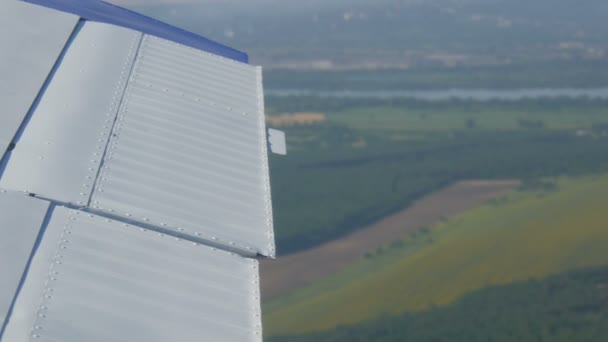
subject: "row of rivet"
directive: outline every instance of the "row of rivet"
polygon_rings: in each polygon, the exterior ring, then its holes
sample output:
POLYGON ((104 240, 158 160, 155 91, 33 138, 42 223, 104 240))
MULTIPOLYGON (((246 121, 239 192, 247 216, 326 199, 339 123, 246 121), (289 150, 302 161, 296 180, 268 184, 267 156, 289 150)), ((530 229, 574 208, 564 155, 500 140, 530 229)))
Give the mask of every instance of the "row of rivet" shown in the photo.
POLYGON ((265 120, 265 108, 263 90, 263 76, 261 67, 257 67, 258 101, 258 111, 260 130, 263 135, 261 141, 261 149, 263 169, 263 178, 265 194, 265 209, 267 216, 267 228, 266 235, 269 240, 268 246, 270 255, 274 255, 276 249, 274 241, 274 228, 272 206, 268 155, 268 141, 265 120))
POLYGON ((254 331, 257 336, 262 336, 263 331, 262 324, 261 296, 260 288, 259 273, 259 264, 257 260, 252 260, 252 267, 253 271, 251 275, 253 278, 252 285, 253 283, 252 292, 252 296, 253 300, 252 307, 252 311, 254 318, 254 331))
MULTIPOLYGON (((119 112, 113 135, 110 140, 110 145, 107 154, 106 160, 112 160, 118 148, 118 142, 124 123, 127 114, 130 101, 130 92, 128 88, 119 112)), ((248 251, 253 252, 257 251, 253 247, 239 244, 235 242, 224 240, 214 236, 195 231, 189 232, 183 228, 163 221, 157 222, 155 220, 154 225, 159 225, 164 228, 168 228, 186 234, 192 234, 205 240, 231 247, 243 248, 248 251)), ((151 219, 147 217, 134 218, 132 214, 127 212, 119 213, 112 209, 102 207, 100 201, 95 200, 93 203, 93 208, 126 217, 130 219, 140 220, 146 223, 150 223, 151 219)), ((99 177, 97 191, 101 193, 105 192, 105 183, 111 173, 111 168, 110 163, 105 163, 99 177)), ((137 79, 142 62, 138 57, 131 73, 128 87, 137 83, 137 79)), ((263 161, 266 167, 267 174, 267 161, 263 161)), ((215 102, 210 102, 211 105, 215 106, 215 102)), ((145 49, 145 44, 142 44, 142 49, 145 49)))
MULTIPOLYGON (((148 40, 155 41, 153 40, 161 41, 165 41, 166 44, 182 49, 187 49, 196 54, 197 54, 199 58, 206 59, 211 59, 216 61, 220 61, 220 65, 225 63, 223 62, 228 62, 230 68, 235 67, 243 68, 245 66, 251 70, 256 69, 248 64, 245 64, 214 54, 199 50, 170 41, 166 41, 162 39, 154 37, 148 36, 144 36, 144 44, 142 44, 142 49, 146 49, 148 45, 152 44, 154 43, 150 43, 146 44, 148 40)), ((238 110, 231 106, 221 106, 225 109, 232 112, 237 112, 244 116, 248 116, 250 114, 245 110, 238 110)), ((233 90, 235 85, 237 87, 240 82, 237 84, 235 84, 227 88, 227 90, 233 90)), ((182 92, 177 92, 177 95, 184 97, 186 95, 182 92)), ((163 88, 162 91, 166 92, 170 90, 166 88, 163 88)), ((216 106, 211 101, 211 105, 216 106)), ((144 59, 145 53, 144 56, 139 58, 144 59)), ((200 100, 195 99, 198 103, 200 100)))
POLYGON ((99 169, 105 148, 109 141, 114 122, 122 96, 125 90, 130 69, 133 63, 138 45, 142 37, 142 34, 135 34, 131 43, 117 83, 113 93, 102 129, 99 135, 98 143, 95 147, 92 158, 90 161, 92 167, 88 167, 88 172, 83 183, 84 190, 80 192, 80 196, 87 197, 87 201, 77 201, 76 204, 84 206, 89 204, 90 197, 92 196, 91 192, 94 187, 94 183, 99 169))
POLYGON ((173 41, 168 40, 152 36, 145 35, 146 37, 152 40, 156 40, 163 41, 168 44, 182 48, 185 48, 192 52, 209 57, 215 59, 224 63, 229 63, 241 67, 244 63, 216 54, 194 48, 190 46, 180 44, 173 41))
MULTIPOLYGON (((60 273, 57 268, 64 264, 65 255, 70 243, 68 236, 72 234, 73 226, 78 220, 78 216, 85 214, 79 211, 74 211, 68 218, 68 222, 64 224, 62 233, 60 236, 56 251, 49 268, 49 272, 45 284, 41 302, 36 313, 36 318, 31 333, 32 337, 39 339, 44 328, 44 321, 47 317, 47 312, 52 304, 54 288, 53 286, 58 282, 58 277, 60 273)), ((138 227, 90 214, 86 214, 89 219, 94 220, 102 219, 106 222, 120 224, 123 228, 134 229, 138 227)), ((198 243, 189 241, 175 237, 160 233, 155 234, 160 238, 170 238, 175 241, 181 243, 190 244, 197 247, 202 246, 198 243)), ((259 292, 259 281, 254 280, 254 298, 258 303, 260 299, 259 292)), ((241 258, 241 256, 231 252, 227 252, 216 248, 206 247, 215 252, 231 255, 230 256, 241 258)), ((257 277, 259 272, 256 259, 249 259, 254 270, 253 276, 257 277)), ((139 232, 154 234, 150 229, 139 228, 139 232)), ((257 319, 260 315, 260 307, 254 307, 257 319)), ((5 193, 7 190, 0 190, 0 193, 5 193)), ((92 224, 87 226, 93 228, 92 224)))
MULTIPOLYGON (((175 42, 167 41, 169 43, 177 47, 190 49, 208 57, 215 59, 237 63, 236 61, 217 55, 194 49, 190 47, 181 45, 175 42)), ((147 46, 146 41, 149 40, 160 40, 160 38, 145 35, 144 39, 144 43, 142 45, 142 52, 144 52, 138 59, 144 60, 145 56, 145 50, 147 46)), ((222 106, 222 108, 230 112, 235 112, 239 113, 243 116, 249 116, 249 113, 245 110, 238 110, 230 106, 222 106)), ((201 97, 193 96, 195 97, 188 98, 188 100, 193 101, 199 103, 202 101, 201 97)), ((218 104, 210 100, 206 100, 207 104, 213 107, 219 106, 218 104)), ((179 92, 174 93, 180 97, 186 97, 186 93, 179 91, 179 92)), ((162 92, 168 93, 172 90, 166 87, 161 89, 162 92)), ((147 87, 153 87, 152 83, 145 83, 147 87)))
POLYGON ((52 258, 52 262, 49 267, 49 271, 44 286, 41 302, 36 312, 36 316, 31 333, 32 337, 36 338, 40 338, 44 325, 43 321, 47 318, 47 314, 49 306, 52 305, 53 294, 55 284, 57 284, 60 273, 57 269, 63 264, 65 253, 66 253, 70 243, 68 236, 72 234, 73 224, 78 219, 75 217, 81 213, 75 210, 68 218, 66 223, 63 226, 63 230, 59 238, 55 252, 52 258))

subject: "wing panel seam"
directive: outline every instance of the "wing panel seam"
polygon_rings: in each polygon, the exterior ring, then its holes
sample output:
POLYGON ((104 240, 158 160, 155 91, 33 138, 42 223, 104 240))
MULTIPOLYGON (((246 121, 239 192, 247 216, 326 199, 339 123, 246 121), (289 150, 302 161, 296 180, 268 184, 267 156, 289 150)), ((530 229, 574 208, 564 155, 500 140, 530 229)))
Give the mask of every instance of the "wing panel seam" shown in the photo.
POLYGON ((100 157, 100 163, 93 180, 91 184, 91 188, 86 205, 87 207, 91 206, 92 199, 98 186, 99 179, 102 173, 106 158, 108 158, 108 153, 112 139, 111 139, 116 127, 120 113, 124 103, 129 81, 133 73, 144 35, 140 33, 137 39, 134 40, 127 55, 127 59, 123 68, 123 71, 119 81, 116 86, 116 92, 119 92, 122 87, 122 93, 116 107, 116 114, 109 130, 109 135, 103 147, 103 151, 100 157), (130 70, 126 70, 130 65, 130 70))

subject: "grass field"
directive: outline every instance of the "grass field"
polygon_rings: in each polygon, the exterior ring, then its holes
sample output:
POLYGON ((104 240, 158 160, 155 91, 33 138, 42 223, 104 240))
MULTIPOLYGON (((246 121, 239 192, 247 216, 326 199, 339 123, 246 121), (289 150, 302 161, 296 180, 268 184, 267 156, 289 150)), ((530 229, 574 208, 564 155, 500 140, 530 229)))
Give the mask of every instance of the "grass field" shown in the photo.
POLYGON ((543 128, 554 130, 590 130, 593 124, 606 121, 607 109, 603 108, 560 108, 528 110, 479 104, 470 106, 456 106, 443 110, 431 108, 383 107, 360 107, 337 112, 328 116, 331 121, 345 124, 354 129, 407 132, 441 132, 467 129, 486 130, 516 130, 530 127, 541 122, 543 128))
MULTIPOLYGON (((435 192, 417 201, 407 208, 341 238, 304 251, 280 257, 276 260, 262 260, 260 266, 262 300, 275 298, 308 286, 337 273, 360 261, 362 257, 369 253, 374 253, 389 246, 410 248, 420 242, 408 235, 420 233, 425 228, 483 204, 494 199, 501 198, 522 185, 518 180, 504 180, 500 181, 465 181, 457 183, 435 192)), ((367 263, 372 268, 376 268, 377 260, 367 263)), ((356 270, 355 274, 362 273, 356 270)))
POLYGON ((424 196, 457 181, 475 179, 530 179, 544 177, 576 176, 604 172, 608 169, 608 102, 577 100, 530 100, 514 102, 487 102, 455 101, 424 103, 400 99, 380 105, 373 101, 357 99, 284 99, 279 103, 268 103, 278 114, 319 111, 328 119, 323 123, 286 127, 289 155, 284 158, 270 157, 273 198, 275 202, 275 224, 278 254, 284 255, 311 248, 341 237, 405 208, 424 196))
POLYGON ((393 316, 385 316, 359 324, 340 327, 330 331, 293 336, 283 336, 268 338, 268 342, 335 342, 339 341, 358 342, 394 342, 403 341, 434 342, 438 341, 461 342, 508 342, 512 341, 589 342, 605 341, 608 334, 608 266, 566 272, 544 278, 512 283, 507 285, 490 287, 468 293, 452 304, 422 311, 393 316))
POLYGON ((402 247, 392 249, 373 258, 366 260, 346 271, 298 293, 265 304, 264 313, 266 335, 294 334, 326 330, 342 324, 358 323, 380 315, 422 310, 451 303, 469 292, 493 285, 507 284, 532 278, 538 278, 574 269, 608 264, 608 212, 604 209, 608 200, 608 175, 582 178, 558 180, 558 190, 546 192, 519 192, 507 198, 468 212, 448 222, 435 227, 427 236, 421 235, 402 247))

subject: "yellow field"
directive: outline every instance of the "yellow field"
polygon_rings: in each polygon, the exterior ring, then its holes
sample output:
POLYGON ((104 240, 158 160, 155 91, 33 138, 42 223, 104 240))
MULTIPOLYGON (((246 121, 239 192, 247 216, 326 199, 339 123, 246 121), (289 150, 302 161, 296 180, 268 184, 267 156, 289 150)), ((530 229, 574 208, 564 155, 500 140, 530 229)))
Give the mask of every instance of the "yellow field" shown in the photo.
POLYGON ((450 303, 468 292, 492 285, 504 284, 549 275, 576 268, 608 264, 608 175, 577 179, 559 180, 559 191, 543 194, 529 192, 514 194, 500 204, 488 205, 473 210, 434 229, 433 243, 397 261, 387 262, 384 269, 363 275, 358 280, 349 282, 340 287, 302 297, 300 301, 286 300, 283 306, 280 301, 265 309, 265 323, 266 335, 293 334, 329 329, 341 324, 357 323, 380 315, 420 310, 450 303))
POLYGON ((275 127, 279 127, 307 125, 319 124, 324 123, 327 119, 324 113, 305 112, 298 113, 294 113, 277 115, 266 115, 266 123, 271 126, 275 127))

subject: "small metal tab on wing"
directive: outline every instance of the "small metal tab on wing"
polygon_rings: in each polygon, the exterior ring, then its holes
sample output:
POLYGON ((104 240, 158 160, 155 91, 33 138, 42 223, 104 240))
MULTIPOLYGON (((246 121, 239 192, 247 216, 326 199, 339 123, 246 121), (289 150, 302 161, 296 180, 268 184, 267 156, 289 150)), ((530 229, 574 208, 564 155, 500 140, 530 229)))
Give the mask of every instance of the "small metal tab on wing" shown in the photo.
POLYGON ((286 137, 284 132, 279 130, 273 129, 268 129, 268 140, 270 147, 271 151, 276 154, 283 155, 287 155, 286 137))

